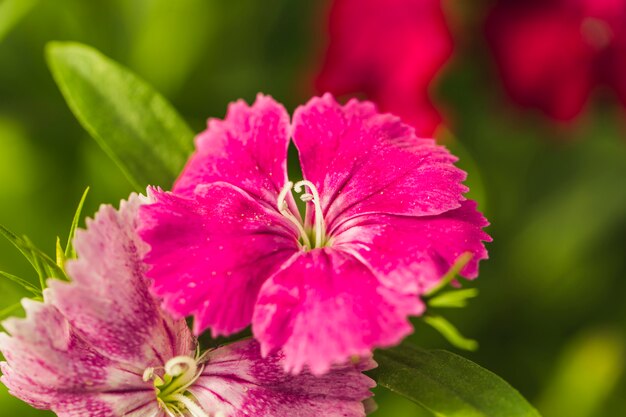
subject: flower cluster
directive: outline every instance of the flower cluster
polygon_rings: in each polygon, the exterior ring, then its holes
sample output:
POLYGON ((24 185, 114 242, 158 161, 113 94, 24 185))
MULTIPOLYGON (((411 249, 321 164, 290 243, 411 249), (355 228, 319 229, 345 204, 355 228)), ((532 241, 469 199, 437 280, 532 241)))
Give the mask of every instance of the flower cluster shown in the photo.
POLYGON ((141 204, 148 202, 146 198, 132 196, 118 211, 109 206, 103 207, 85 231, 79 231, 74 242, 79 259, 68 262, 67 269, 72 283, 50 280, 42 302, 25 300, 23 304, 27 314, 25 319, 11 318, 2 324, 9 334, 0 333, 0 349, 8 362, 2 363, 2 381, 13 394, 37 408, 51 409, 61 417, 267 417, 364 416, 363 400, 369 397, 374 382, 360 372, 375 366, 371 359, 336 366, 321 378, 305 373, 293 377, 282 372, 284 357, 280 352, 262 359, 257 342, 245 340, 201 353, 184 320, 174 320, 160 309, 158 301, 149 294, 144 265, 140 259, 148 248, 135 233, 137 212, 141 204))
POLYGON ((426 306, 420 297, 436 286, 460 256, 472 255, 460 274, 471 279, 477 275, 479 261, 488 257, 483 243, 491 238, 481 230, 488 224, 473 202, 463 198, 465 173, 454 166, 455 158, 431 139, 421 139, 397 117, 379 113, 372 103, 353 100, 342 106, 328 93, 297 108, 292 121, 283 106, 261 94, 251 107, 241 101, 232 104, 224 120, 210 120, 208 129, 197 137, 196 150, 170 193, 150 187, 146 196, 132 195, 118 210, 105 205, 73 239, 77 257, 64 264, 70 282, 50 278, 42 301, 24 300, 26 318, 5 320, 0 349, 7 361, 2 364, 2 380, 11 393, 38 408, 51 409, 62 417, 315 417, 363 417, 373 381, 361 372, 374 368, 372 349, 395 345, 413 330, 407 316, 422 314, 426 306), (203 352, 184 319, 193 315, 195 336, 210 328, 213 336, 235 334, 252 324, 253 337, 203 352), (303 179, 294 183, 287 176, 287 152, 292 139, 299 153, 303 179))

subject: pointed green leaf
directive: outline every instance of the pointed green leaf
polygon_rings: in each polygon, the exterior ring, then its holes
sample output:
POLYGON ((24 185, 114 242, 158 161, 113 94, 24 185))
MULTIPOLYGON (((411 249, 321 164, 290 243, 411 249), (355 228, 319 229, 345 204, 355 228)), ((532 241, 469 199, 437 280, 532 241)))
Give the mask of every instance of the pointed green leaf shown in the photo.
POLYGON ((379 385, 399 394, 420 405, 439 417, 540 417, 539 413, 513 388, 498 376, 474 363, 457 355, 441 350, 423 350, 405 344, 388 350, 376 352, 375 359, 380 366, 372 372, 379 385))
POLYGON ((37 296, 41 296, 43 291, 32 284, 28 281, 24 279, 8 273, 6 272, 0 271, 0 277, 3 277, 17 284, 34 295, 37 296))
POLYGON ((144 191, 148 184, 169 187, 180 172, 193 148, 193 133, 167 100, 146 83, 127 69, 90 47, 78 43, 64 42, 50 42, 46 49, 47 61, 54 77, 70 108, 83 126, 123 171, 139 192, 144 191))
POLYGON ((472 288, 466 288, 468 289, 455 290, 442 293, 428 300, 428 306, 438 308, 461 308, 466 306, 469 299, 474 298, 479 294, 478 289, 472 288))
POLYGON ((426 315, 422 317, 423 321, 428 324, 436 330, 450 343, 457 348, 470 351, 475 351, 478 347, 478 343, 474 340, 466 338, 446 319, 444 317, 432 315, 426 315))
POLYGON ((73 247, 72 242, 77 228, 79 223, 83 207, 88 193, 91 188, 87 187, 84 192, 80 200, 74 215, 72 223, 70 229, 64 253, 64 258, 68 259, 76 258, 76 253, 73 247))

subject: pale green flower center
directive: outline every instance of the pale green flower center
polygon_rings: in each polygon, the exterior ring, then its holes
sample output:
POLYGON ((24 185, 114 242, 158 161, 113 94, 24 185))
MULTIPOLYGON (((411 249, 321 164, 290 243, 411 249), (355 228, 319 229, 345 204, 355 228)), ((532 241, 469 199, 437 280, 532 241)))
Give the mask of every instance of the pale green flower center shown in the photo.
POLYGON ((154 384, 157 402, 162 410, 170 417, 223 417, 222 413, 217 413, 212 416, 205 412, 194 397, 188 390, 198 379, 203 372, 206 355, 202 355, 195 358, 188 356, 178 356, 171 359, 167 362, 163 368, 147 368, 144 372, 143 378, 146 382, 152 380, 154 384))

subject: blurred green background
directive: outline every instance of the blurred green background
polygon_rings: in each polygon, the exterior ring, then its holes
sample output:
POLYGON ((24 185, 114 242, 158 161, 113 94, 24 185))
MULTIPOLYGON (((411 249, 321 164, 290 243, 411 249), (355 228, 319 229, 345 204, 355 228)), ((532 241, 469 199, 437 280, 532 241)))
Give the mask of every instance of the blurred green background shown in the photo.
MULTIPOLYGON (((480 278, 473 284, 482 294, 463 310, 446 312, 447 317, 482 346, 476 353, 459 352, 503 377, 524 394, 547 417, 626 416, 625 338, 626 330, 626 112, 609 100, 600 100, 572 126, 559 126, 532 112, 518 110, 503 93, 481 30, 487 2, 448 2, 457 41, 455 55, 440 78, 434 95, 445 113, 451 131, 440 139, 461 157, 460 165, 469 172, 470 192, 491 221, 490 260, 483 263, 480 278)), ((92 186, 84 213, 92 215, 100 203, 116 203, 130 193, 132 187, 74 119, 54 83, 44 61, 43 48, 49 40, 73 40, 90 44, 140 74, 167 96, 196 131, 203 129, 206 117, 223 117, 228 102, 242 97, 251 102, 258 91, 271 94, 291 110, 311 96, 310 80, 318 67, 324 41, 324 15, 327 3, 290 0, 175 0, 0 0, 0 223, 31 237, 36 244, 52 253, 56 235, 65 235, 83 189, 92 186)), ((407 401, 377 390, 378 409, 374 417, 413 417, 429 415, 407 401)), ((23 258, 7 243, 0 240, 0 270, 36 279, 23 258)), ((0 416, 49 416, 30 408, 0 389, 0 416)), ((421 346, 451 348, 438 334, 416 320, 416 332, 410 338, 421 346)), ((0 280, 0 309, 15 304, 24 294, 11 284, 0 280)))

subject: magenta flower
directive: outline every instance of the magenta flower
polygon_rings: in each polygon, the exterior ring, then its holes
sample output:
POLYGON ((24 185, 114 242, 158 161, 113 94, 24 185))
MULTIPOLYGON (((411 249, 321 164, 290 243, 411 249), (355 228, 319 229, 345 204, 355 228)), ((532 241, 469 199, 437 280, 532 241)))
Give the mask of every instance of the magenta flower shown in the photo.
POLYGON ((487 23, 487 34, 506 88, 513 99, 525 106, 538 108, 552 118, 563 121, 573 120, 582 112, 594 90, 602 85, 611 89, 626 107, 626 0, 500 0, 490 13, 487 23))
POLYGON ((52 410, 61 417, 316 417, 320 415, 338 417, 361 417, 365 415, 362 400, 368 398, 374 382, 359 372, 374 365, 371 360, 333 368, 332 372, 321 378, 306 374, 295 377, 283 373, 283 356, 278 354, 261 359, 259 345, 253 340, 242 341, 201 354, 184 320, 175 321, 161 311, 157 301, 149 294, 141 258, 147 248, 135 234, 136 214, 142 198, 134 196, 118 212, 109 206, 103 207, 85 231, 79 231, 74 242, 80 258, 66 264, 72 283, 50 280, 42 303, 29 300, 22 302, 28 316, 24 319, 13 318, 2 323, 10 334, 0 333, 0 349, 8 362, 2 363, 2 381, 14 395, 38 408, 52 410))
POLYGON ((398 115, 407 123, 413 125, 420 136, 431 137, 442 120, 431 100, 429 89, 453 52, 453 41, 442 9, 441 0, 333 0, 328 22, 329 41, 322 67, 315 81, 317 92, 330 92, 338 96, 362 93, 379 105, 381 109, 398 115))
POLYGON ((155 191, 156 204, 142 206, 140 214, 140 235, 152 248, 144 260, 152 266, 148 274, 154 281, 153 290, 163 301, 164 308, 178 317, 195 315, 194 331, 197 335, 209 327, 215 335, 228 335, 251 325, 265 355, 281 347, 285 355, 285 368, 295 374, 307 366, 314 374, 321 374, 350 357, 369 355, 372 348, 394 345, 413 330, 406 316, 422 314, 424 306, 419 297, 433 287, 461 254, 470 252, 473 258, 462 270, 463 277, 476 277, 478 261, 488 256, 481 241, 491 239, 481 229, 488 224, 472 202, 463 198, 465 173, 453 166, 455 158, 431 139, 418 139, 411 128, 389 114, 379 114, 372 103, 353 101, 342 107, 328 94, 296 109, 292 124, 285 109, 271 98, 260 95, 252 108, 241 101, 231 104, 225 121, 210 119, 207 130, 196 138, 196 150, 171 192, 155 191), (291 136, 297 148, 305 180, 294 184, 287 179, 287 150, 291 136), (303 221, 290 191, 295 190, 308 207, 303 221))

